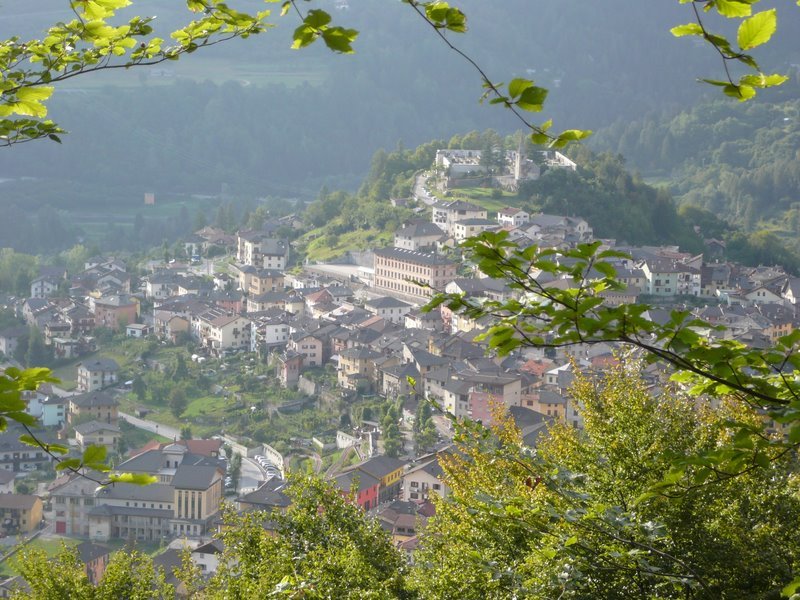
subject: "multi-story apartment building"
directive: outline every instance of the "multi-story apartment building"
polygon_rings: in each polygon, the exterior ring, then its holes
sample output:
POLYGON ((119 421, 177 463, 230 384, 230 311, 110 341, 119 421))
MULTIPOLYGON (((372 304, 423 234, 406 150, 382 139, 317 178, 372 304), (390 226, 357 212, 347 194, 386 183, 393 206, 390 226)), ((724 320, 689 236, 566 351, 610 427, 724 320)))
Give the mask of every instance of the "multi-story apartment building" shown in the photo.
POLYGON ((457 222, 471 219, 487 219, 487 213, 486 209, 462 200, 457 200, 449 202, 438 202, 432 206, 432 222, 450 236, 455 236, 455 225, 457 222))
POLYGON ((249 283, 247 290, 251 295, 258 295, 270 292, 278 292, 283 290, 284 284, 284 276, 282 272, 277 269, 258 269, 251 273, 249 283))
POLYGON ((355 390, 360 389, 371 389, 375 380, 376 370, 375 360, 383 355, 364 347, 353 347, 342 351, 339 355, 339 368, 337 378, 339 386, 345 389, 355 390))
MULTIPOLYGON (((45 467, 51 462, 51 458, 40 448, 34 447, 19 441, 19 437, 22 431, 18 430, 8 430, 0 433, 0 470, 5 470, 17 473, 32 471, 45 467)), ((35 432, 36 437, 44 443, 54 442, 44 431, 35 432)))
POLYGON ((390 297, 379 297, 368 300, 365 304, 364 308, 387 321, 397 324, 401 324, 405 323, 405 317, 414 307, 410 304, 398 299, 390 297))
POLYGON ((287 241, 271 237, 269 233, 261 231, 240 231, 237 237, 237 261, 242 264, 261 268, 285 270, 289 252, 287 241))
POLYGON ((119 365, 113 359, 105 358, 98 358, 85 361, 78 364, 77 373, 77 383, 79 391, 90 392, 102 389, 117 383, 117 373, 119 369, 119 365))
POLYGON ((323 361, 324 345, 323 340, 305 331, 297 331, 292 333, 287 344, 287 351, 293 352, 303 356, 303 365, 311 367, 322 365, 323 361))
POLYGON ((458 264, 440 255, 393 248, 386 248, 374 251, 374 267, 375 287, 381 289, 420 298, 426 298, 431 296, 437 291, 443 290, 447 283, 456 277, 458 264))
POLYGON ((55 516, 55 534, 80 537, 89 537, 89 512, 95 507, 95 492, 98 487, 97 482, 77 474, 68 474, 60 477, 53 481, 48 488, 55 516))
POLYGON ((113 330, 117 330, 121 327, 137 321, 139 305, 136 299, 125 294, 106 296, 93 300, 92 304, 94 313, 95 327, 105 327, 113 330))

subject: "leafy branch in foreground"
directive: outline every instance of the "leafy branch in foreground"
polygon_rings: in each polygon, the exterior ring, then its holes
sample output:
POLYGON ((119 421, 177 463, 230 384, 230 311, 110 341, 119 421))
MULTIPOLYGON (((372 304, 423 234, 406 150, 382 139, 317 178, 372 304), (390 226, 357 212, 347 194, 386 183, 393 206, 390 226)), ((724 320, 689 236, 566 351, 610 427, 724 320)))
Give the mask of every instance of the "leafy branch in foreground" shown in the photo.
POLYGON ((562 148, 572 141, 577 141, 589 137, 592 132, 588 130, 570 129, 555 135, 549 132, 553 122, 549 120, 539 125, 533 124, 522 112, 541 112, 549 91, 528 79, 516 78, 510 81, 504 93, 504 84, 493 82, 482 67, 471 57, 452 43, 446 36, 445 32, 465 33, 467 29, 467 19, 465 14, 459 9, 441 1, 420 2, 416 0, 402 0, 407 4, 430 26, 449 48, 461 57, 477 71, 485 91, 481 101, 491 96, 489 103, 501 105, 512 112, 515 118, 520 121, 531 134, 531 140, 536 144, 547 144, 552 147, 562 148))
POLYGON ((131 4, 131 0, 70 0, 69 4, 75 18, 50 27, 41 39, 23 41, 15 36, 0 42, 0 141, 8 146, 46 137, 58 142, 62 129, 52 121, 43 119, 48 114, 44 103, 53 93, 53 84, 97 71, 153 65, 178 58, 202 48, 235 38, 244 38, 263 32, 267 27, 265 20, 271 11, 262 11, 252 15, 235 10, 220 0, 187 0, 187 9, 202 16, 172 33, 172 43, 168 45, 162 38, 153 36, 152 17, 135 16, 122 25, 112 24, 118 10, 131 4))
POLYGON ((777 28, 777 12, 775 8, 753 14, 753 6, 761 0, 679 0, 681 4, 691 3, 695 21, 674 27, 670 31, 675 37, 694 36, 700 37, 713 47, 721 58, 726 78, 725 80, 701 79, 705 83, 721 87, 725 94, 741 101, 748 100, 756 95, 756 89, 778 86, 788 80, 787 76, 780 74, 764 74, 756 60, 749 51, 766 43, 771 39, 777 28), (734 49, 733 44, 724 36, 710 32, 703 19, 698 6, 702 6, 702 10, 707 13, 713 9, 722 17, 740 20, 736 42, 738 49, 734 49), (732 62, 748 68, 750 72, 735 79, 729 67, 732 62))
POLYGON ((43 450, 54 461, 56 470, 74 473, 103 485, 109 485, 117 482, 144 485, 156 482, 156 478, 146 474, 122 473, 111 473, 112 469, 107 460, 107 448, 99 445, 89 445, 80 457, 68 457, 69 447, 61 444, 49 443, 39 439, 33 429, 39 421, 26 412, 27 402, 23 397, 23 391, 34 391, 43 383, 59 383, 50 370, 45 368, 34 368, 22 370, 11 366, 0 375, 0 431, 6 430, 10 421, 19 423, 27 432, 18 438, 23 443, 43 450), (90 471, 107 474, 106 479, 100 479, 87 473, 90 471))
MULTIPOLYGON (((442 305, 475 320, 489 316, 494 324, 481 336, 498 355, 506 355, 524 346, 558 348, 616 342, 643 351, 646 362, 664 362, 675 370, 670 378, 696 397, 732 398, 766 414, 787 429, 787 440, 769 437, 763 433, 763 426, 741 425, 731 445, 692 458, 676 459, 677 472, 686 466, 681 460, 698 462, 705 468, 696 472, 698 485, 712 478, 729 477, 769 462, 767 448, 784 447, 787 452, 800 442, 800 330, 779 338, 774 347, 765 350, 750 348, 738 341, 713 336, 723 328, 692 317, 687 310, 673 310, 668 321, 662 325, 648 319, 647 312, 651 307, 645 304, 623 304, 613 307, 604 301, 604 292, 625 289, 616 278, 616 266, 629 257, 620 252, 602 249, 600 241, 565 250, 533 246, 522 248, 509 240, 506 232, 487 232, 462 244, 468 256, 486 276, 505 281, 514 293, 514 297, 501 301, 476 299, 457 294, 437 294, 425 309, 430 310, 442 305), (570 281, 568 286, 543 283, 559 279, 570 281)), ((664 486, 677 485, 678 477, 664 486)))
POLYGON ((672 471, 671 454, 691 455, 729 444, 732 420, 756 424, 760 418, 752 409, 731 402, 718 409, 697 406, 694 400, 673 387, 654 395, 641 378, 641 363, 621 354, 620 363, 598 375, 578 375, 571 394, 580 404, 585 426, 583 432, 565 425, 554 425, 535 450, 527 446, 502 405, 495 406, 491 430, 470 422, 456 423, 456 451, 440 459, 452 495, 437 502, 436 516, 422 537, 411 579, 421 598, 535 597, 540 598, 728 598, 773 597, 793 577, 800 556, 793 525, 800 511, 792 461, 787 458, 772 460, 767 467, 668 499, 659 496, 639 497, 672 471))

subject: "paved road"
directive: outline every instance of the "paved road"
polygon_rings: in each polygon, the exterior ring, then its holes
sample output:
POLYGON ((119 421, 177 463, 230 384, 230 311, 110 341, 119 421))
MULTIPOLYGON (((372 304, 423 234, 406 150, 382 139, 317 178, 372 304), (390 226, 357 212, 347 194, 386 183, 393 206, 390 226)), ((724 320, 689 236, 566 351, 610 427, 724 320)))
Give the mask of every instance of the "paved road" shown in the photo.
POLYGON ((416 198, 426 204, 431 205, 435 203, 437 199, 427 193, 424 189, 426 181, 430 174, 426 172, 421 172, 415 177, 415 181, 413 189, 413 193, 416 198))
POLYGON ((266 479, 266 473, 256 461, 246 457, 242 457, 238 491, 240 495, 254 490, 260 486, 266 479))
POLYGON ((119 411, 119 417, 134 426, 152 433, 176 440, 181 439, 181 433, 179 429, 153 421, 145 419, 141 419, 131 415, 119 411))

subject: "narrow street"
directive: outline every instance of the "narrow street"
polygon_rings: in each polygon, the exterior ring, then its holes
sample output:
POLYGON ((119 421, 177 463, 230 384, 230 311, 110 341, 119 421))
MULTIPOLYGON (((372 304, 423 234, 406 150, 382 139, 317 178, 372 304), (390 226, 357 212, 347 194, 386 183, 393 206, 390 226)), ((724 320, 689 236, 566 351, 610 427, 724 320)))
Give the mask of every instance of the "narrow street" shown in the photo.
POLYGON ((135 427, 159 435, 175 440, 180 439, 181 433, 179 429, 153 421, 136 417, 119 411, 119 417, 135 427))

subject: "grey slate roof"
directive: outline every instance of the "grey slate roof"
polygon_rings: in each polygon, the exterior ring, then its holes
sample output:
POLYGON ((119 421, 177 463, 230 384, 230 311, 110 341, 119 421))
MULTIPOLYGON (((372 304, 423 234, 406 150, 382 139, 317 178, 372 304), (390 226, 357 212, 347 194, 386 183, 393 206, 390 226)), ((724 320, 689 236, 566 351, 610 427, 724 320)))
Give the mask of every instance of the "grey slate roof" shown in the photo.
POLYGON ((98 499, 119 500, 133 500, 138 502, 163 503, 172 503, 174 500, 174 491, 172 486, 168 484, 158 483, 143 486, 126 483, 115 483, 115 484, 107 486, 97 492, 98 499))
POLYGON ((437 254, 427 253, 397 248, 386 248, 373 251, 376 256, 398 260, 410 263, 428 265, 451 265, 455 263, 443 256, 437 254))
POLYGON ((403 468, 406 464, 404 461, 384 455, 371 457, 368 461, 356 466, 357 469, 379 479, 399 469, 403 468))
POLYGON ((370 300, 365 303, 365 306, 372 307, 376 309, 395 308, 409 308, 413 305, 398 299, 390 297, 379 297, 370 300))
POLYGON ((73 403, 80 408, 86 408, 104 406, 117 406, 118 402, 113 397, 107 393, 102 391, 94 391, 72 396, 68 399, 73 403))
POLYGON ((120 432, 120 428, 114 425, 93 420, 85 423, 82 423, 74 427, 75 431, 84 436, 100 431, 106 430, 116 432, 120 432))
POLYGON ((102 357, 81 362, 80 366, 90 371, 115 371, 119 370, 119 366, 114 359, 102 357))
POLYGON ((77 551, 80 557, 81 562, 88 563, 93 561, 100 557, 108 555, 111 551, 108 547, 90 542, 81 542, 76 548, 77 551))
POLYGON ((379 485, 379 480, 365 472, 354 470, 335 477, 333 481, 336 487, 348 493, 353 489, 357 480, 358 486, 357 491, 360 492, 379 485))
POLYGON ((198 465, 185 465, 181 464, 178 468, 171 482, 172 487, 178 489, 201 490, 206 490, 218 476, 217 467, 198 465))
POLYGON ((271 478, 265 482, 257 489, 243 496, 238 501, 261 506, 268 508, 283 508, 287 507, 291 504, 291 500, 283 491, 286 486, 286 482, 278 478, 271 478))

